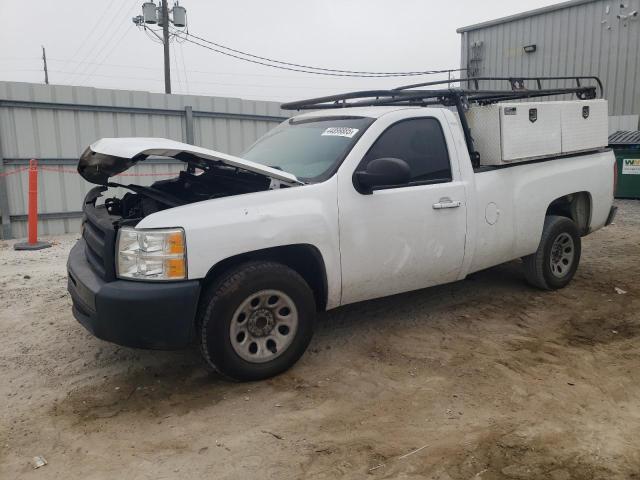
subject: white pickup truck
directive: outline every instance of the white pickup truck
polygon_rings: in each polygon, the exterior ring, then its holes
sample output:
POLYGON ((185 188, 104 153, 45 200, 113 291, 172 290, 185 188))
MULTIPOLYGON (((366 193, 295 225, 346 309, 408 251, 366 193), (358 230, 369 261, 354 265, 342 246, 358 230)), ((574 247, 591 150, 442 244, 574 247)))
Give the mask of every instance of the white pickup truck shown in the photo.
POLYGON ((293 365, 305 351, 313 332, 316 313, 352 303, 464 279, 470 273, 522 257, 525 277, 534 286, 545 289, 563 288, 573 277, 580 259, 581 237, 612 222, 615 167, 613 152, 604 149, 494 166, 479 166, 462 110, 415 105, 415 100, 381 102, 378 97, 368 106, 349 106, 305 113, 287 120, 263 137, 239 157, 165 139, 145 138, 102 139, 87 148, 77 167, 83 178, 98 184, 85 198, 82 237, 71 251, 67 267, 74 316, 97 337, 126 346, 163 349, 182 348, 196 341, 209 365, 227 377, 240 380, 257 380, 278 374, 293 365), (177 178, 155 182, 151 187, 131 185, 123 198, 100 198, 108 186, 118 186, 109 179, 150 156, 174 157, 186 163, 177 178))

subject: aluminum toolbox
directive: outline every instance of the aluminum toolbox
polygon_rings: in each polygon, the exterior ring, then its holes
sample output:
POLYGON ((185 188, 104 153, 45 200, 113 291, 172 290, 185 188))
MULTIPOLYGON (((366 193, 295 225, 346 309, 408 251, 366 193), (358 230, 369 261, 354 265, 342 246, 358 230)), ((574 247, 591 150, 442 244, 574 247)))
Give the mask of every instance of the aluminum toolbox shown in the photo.
POLYGON ((480 161, 482 165, 500 165, 542 157, 557 155, 561 154, 561 106, 556 102, 511 102, 480 106, 474 106, 467 112, 467 116, 476 151, 480 152, 480 161))
POLYGON ((608 112, 607 101, 600 99, 596 100, 553 102, 560 105, 561 109, 562 135, 562 153, 568 153, 586 150, 591 150, 604 147, 608 145, 608 112))
POLYGON ((536 102, 520 102, 500 103, 484 106, 473 106, 466 114, 474 142, 475 149, 479 152, 481 165, 500 165, 563 154, 597 149, 607 146, 608 123, 607 102, 603 100, 593 100, 575 101, 536 102))

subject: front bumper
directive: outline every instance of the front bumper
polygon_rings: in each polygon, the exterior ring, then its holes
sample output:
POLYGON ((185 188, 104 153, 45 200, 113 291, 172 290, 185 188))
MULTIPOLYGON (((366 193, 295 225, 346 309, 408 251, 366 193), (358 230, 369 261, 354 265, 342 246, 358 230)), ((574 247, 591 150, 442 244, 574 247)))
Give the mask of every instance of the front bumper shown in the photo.
POLYGON ((68 289, 73 301, 73 315, 85 328, 98 338, 128 347, 158 349, 174 349, 186 347, 192 340, 194 335, 194 325, 200 291, 200 283, 196 281, 188 281, 157 283, 120 280, 106 282, 93 271, 85 256, 85 242, 81 238, 71 250, 67 264, 68 276, 68 289))

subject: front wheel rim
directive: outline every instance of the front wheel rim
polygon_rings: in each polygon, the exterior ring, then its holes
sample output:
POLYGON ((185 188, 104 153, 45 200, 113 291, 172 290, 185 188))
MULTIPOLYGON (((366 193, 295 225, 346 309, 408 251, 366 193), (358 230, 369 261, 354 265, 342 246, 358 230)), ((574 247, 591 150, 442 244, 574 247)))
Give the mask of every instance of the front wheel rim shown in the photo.
POLYGON ((550 265, 552 275, 557 278, 564 278, 569 272, 574 262, 575 254, 575 246, 573 238, 568 233, 564 232, 558 235, 551 246, 550 265))
POLYGON ((246 298, 235 311, 232 317, 229 331, 231 344, 236 354, 250 363, 263 363, 273 360, 281 355, 290 347, 297 332, 299 320, 298 310, 292 299, 282 291, 273 289, 257 291, 246 298))

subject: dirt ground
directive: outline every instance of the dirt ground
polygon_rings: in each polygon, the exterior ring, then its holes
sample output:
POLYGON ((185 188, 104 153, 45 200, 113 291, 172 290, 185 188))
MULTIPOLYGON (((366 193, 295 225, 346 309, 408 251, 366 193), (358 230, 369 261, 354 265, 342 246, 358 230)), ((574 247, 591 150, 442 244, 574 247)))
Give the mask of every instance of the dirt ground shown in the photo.
POLYGON ((268 381, 250 384, 230 383, 206 372, 195 351, 153 352, 122 348, 93 338, 73 319, 66 290, 65 261, 75 236, 53 237, 54 247, 40 252, 15 252, 10 241, 0 245, 0 478, 131 479, 209 478, 224 479, 274 478, 513 479, 640 479, 640 202, 619 202, 620 210, 615 224, 584 239, 582 264, 572 285, 558 292, 541 292, 525 286, 518 261, 499 266, 457 283, 342 308, 323 315, 309 351, 291 371, 268 381), (34 470, 31 459, 41 454, 49 464, 34 470))

